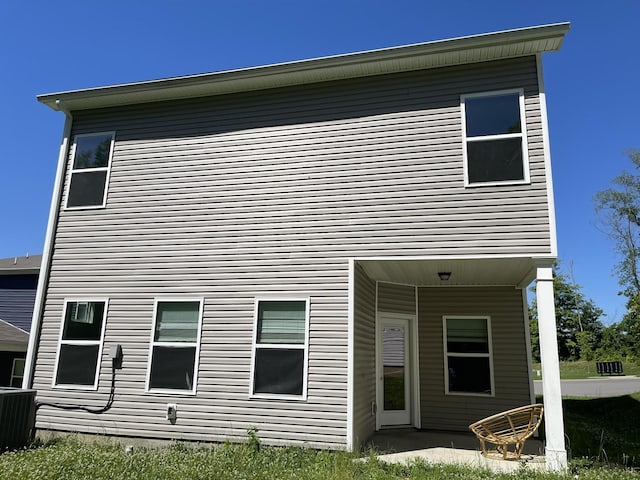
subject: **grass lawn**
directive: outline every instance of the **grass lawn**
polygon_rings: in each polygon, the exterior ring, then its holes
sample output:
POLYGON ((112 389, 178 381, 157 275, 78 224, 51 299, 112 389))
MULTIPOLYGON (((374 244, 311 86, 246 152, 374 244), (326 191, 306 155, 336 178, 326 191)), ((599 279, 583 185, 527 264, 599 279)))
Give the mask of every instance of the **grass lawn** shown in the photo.
MULTIPOLYGON (((596 365, 595 361, 576 361, 566 362, 560 362, 560 369, 561 379, 584 379, 592 377, 599 377, 596 371, 596 365)), ((623 362, 623 370, 625 375, 631 375, 640 377, 640 366, 632 362, 623 362)), ((537 375, 537 372, 541 371, 541 367, 539 363, 534 363, 532 367, 534 372, 533 378, 538 381, 542 377, 537 375)))
POLYGON ((97 437, 95 443, 81 443, 73 436, 57 439, 42 445, 18 451, 0 454, 0 480, 32 479, 36 480, 99 479, 175 479, 179 480, 196 479, 236 480, 247 479, 352 480, 377 479, 381 480, 420 479, 552 480, 597 480, 640 479, 640 394, 607 398, 583 399, 563 399, 568 451, 572 459, 567 474, 540 473, 520 470, 513 474, 498 474, 466 467, 447 466, 416 463, 409 466, 389 465, 377 461, 371 452, 363 461, 358 461, 358 455, 347 452, 319 451, 301 448, 279 448, 263 446, 255 435, 242 444, 205 445, 177 444, 161 449, 135 448, 128 454, 121 444, 97 437))
POLYGON ((300 448, 280 448, 260 446, 255 440, 241 444, 225 444, 215 447, 178 444, 163 449, 150 449, 138 448, 127 454, 121 445, 106 442, 80 443, 71 436, 36 448, 0 454, 0 479, 54 479, 58 480, 77 479, 154 479, 214 479, 218 480, 259 479, 341 480, 388 479, 493 479, 574 480, 577 472, 582 480, 640 479, 640 473, 618 468, 574 468, 565 474, 537 473, 521 470, 513 474, 494 474, 487 471, 453 466, 430 466, 423 463, 416 463, 409 466, 389 465, 379 462, 371 455, 363 461, 356 461, 357 456, 347 452, 318 451, 300 448))
POLYGON ((604 398, 580 399, 564 398, 563 402, 567 440, 567 448, 574 458, 582 457, 603 462, 636 467, 640 467, 640 392, 632 395, 604 398))

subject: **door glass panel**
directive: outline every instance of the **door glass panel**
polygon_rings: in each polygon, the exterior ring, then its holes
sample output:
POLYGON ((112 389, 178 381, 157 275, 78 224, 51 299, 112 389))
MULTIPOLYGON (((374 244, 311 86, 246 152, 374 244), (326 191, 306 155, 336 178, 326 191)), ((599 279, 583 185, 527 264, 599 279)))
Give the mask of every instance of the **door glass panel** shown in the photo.
POLYGON ((406 401, 405 396, 405 329, 400 326, 384 327, 382 336, 383 346, 384 392, 384 410, 404 410, 406 401))

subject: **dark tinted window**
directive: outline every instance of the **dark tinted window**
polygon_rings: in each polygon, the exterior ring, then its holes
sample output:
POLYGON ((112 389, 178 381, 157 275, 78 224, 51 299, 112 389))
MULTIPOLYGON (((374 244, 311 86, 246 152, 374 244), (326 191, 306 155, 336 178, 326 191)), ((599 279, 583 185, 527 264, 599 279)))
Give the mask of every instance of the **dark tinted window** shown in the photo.
POLYGON ((61 344, 60 353, 58 364, 58 370, 56 380, 56 384, 69 385, 83 385, 90 386, 94 385, 98 361, 99 345, 77 345, 61 344))
POLYGON ((254 377, 254 393, 260 393, 302 395, 303 391, 304 349, 276 349, 258 348, 256 351, 254 377))
POLYGON ((466 127, 466 133, 467 137, 502 134, 517 133, 521 133, 521 126, 519 100, 519 96, 516 92, 511 94, 492 96, 471 97, 465 99, 466 127))
POLYGON ((470 183, 516 180, 524 180, 522 139, 517 137, 496 140, 468 141, 467 146, 468 178, 470 183))
POLYGON ((449 356, 448 360, 449 378, 449 391, 454 392, 479 393, 491 394, 490 366, 488 357, 461 357, 449 356))
POLYGON ((77 172, 72 174, 67 203, 67 207, 88 206, 101 206, 104 202, 104 196, 107 172, 105 169, 99 171, 77 172))
POLYGON ((196 347, 169 347, 155 345, 153 348, 153 358, 150 375, 149 388, 166 389, 193 390, 194 369, 195 363, 196 347))
POLYGON ((108 166, 111 148, 112 134, 106 134, 104 135, 98 135, 80 136, 76 138, 76 145, 73 165, 73 169, 98 168, 108 166))

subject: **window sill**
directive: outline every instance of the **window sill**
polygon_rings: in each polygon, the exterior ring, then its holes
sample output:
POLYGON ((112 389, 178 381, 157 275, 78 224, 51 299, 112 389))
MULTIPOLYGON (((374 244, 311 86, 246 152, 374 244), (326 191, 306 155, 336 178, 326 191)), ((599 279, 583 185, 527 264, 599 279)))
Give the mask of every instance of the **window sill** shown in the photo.
POLYGON ((523 180, 515 180, 503 181, 483 182, 471 183, 465 182, 464 188, 469 188, 497 186, 524 185, 530 185, 531 183, 529 179, 523 180))
POLYGON ((307 402, 307 395, 295 395, 275 394, 259 393, 257 394, 251 394, 249 397, 250 400, 261 400, 284 401, 307 402))
POLYGON ((167 389, 146 389, 144 394, 165 395, 182 396, 195 397, 198 393, 194 390, 189 390, 167 389))
POLYGON ((476 397, 483 397, 488 398, 495 397, 495 393, 485 393, 463 392, 445 392, 445 395, 455 396, 476 397))
POLYGON ((68 211, 89 210, 95 210, 102 209, 106 208, 106 203, 105 205, 87 206, 80 206, 68 207, 64 206, 63 211, 68 211))
POLYGON ((97 391, 98 389, 97 385, 82 385, 60 384, 54 384, 51 388, 58 390, 64 390, 87 391, 97 391))

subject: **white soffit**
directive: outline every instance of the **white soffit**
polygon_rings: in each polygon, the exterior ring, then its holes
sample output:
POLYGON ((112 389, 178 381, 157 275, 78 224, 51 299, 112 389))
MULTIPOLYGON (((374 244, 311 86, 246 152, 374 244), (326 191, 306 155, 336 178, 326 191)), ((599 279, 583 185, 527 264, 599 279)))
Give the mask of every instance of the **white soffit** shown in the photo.
POLYGON ((40 95, 37 100, 56 110, 69 111, 216 95, 329 81, 472 63, 531 55, 559 49, 565 34, 569 31, 569 23, 553 24, 463 37, 371 51, 250 68, 87 89, 40 95))
POLYGON ((423 286, 505 286, 526 287, 535 277, 534 271, 536 264, 536 259, 528 257, 517 257, 515 258, 454 258, 414 259, 407 260, 399 259, 359 259, 355 262, 362 266, 369 277, 374 280, 396 283, 423 286), (445 281, 439 279, 438 272, 451 272, 451 277, 445 281))

